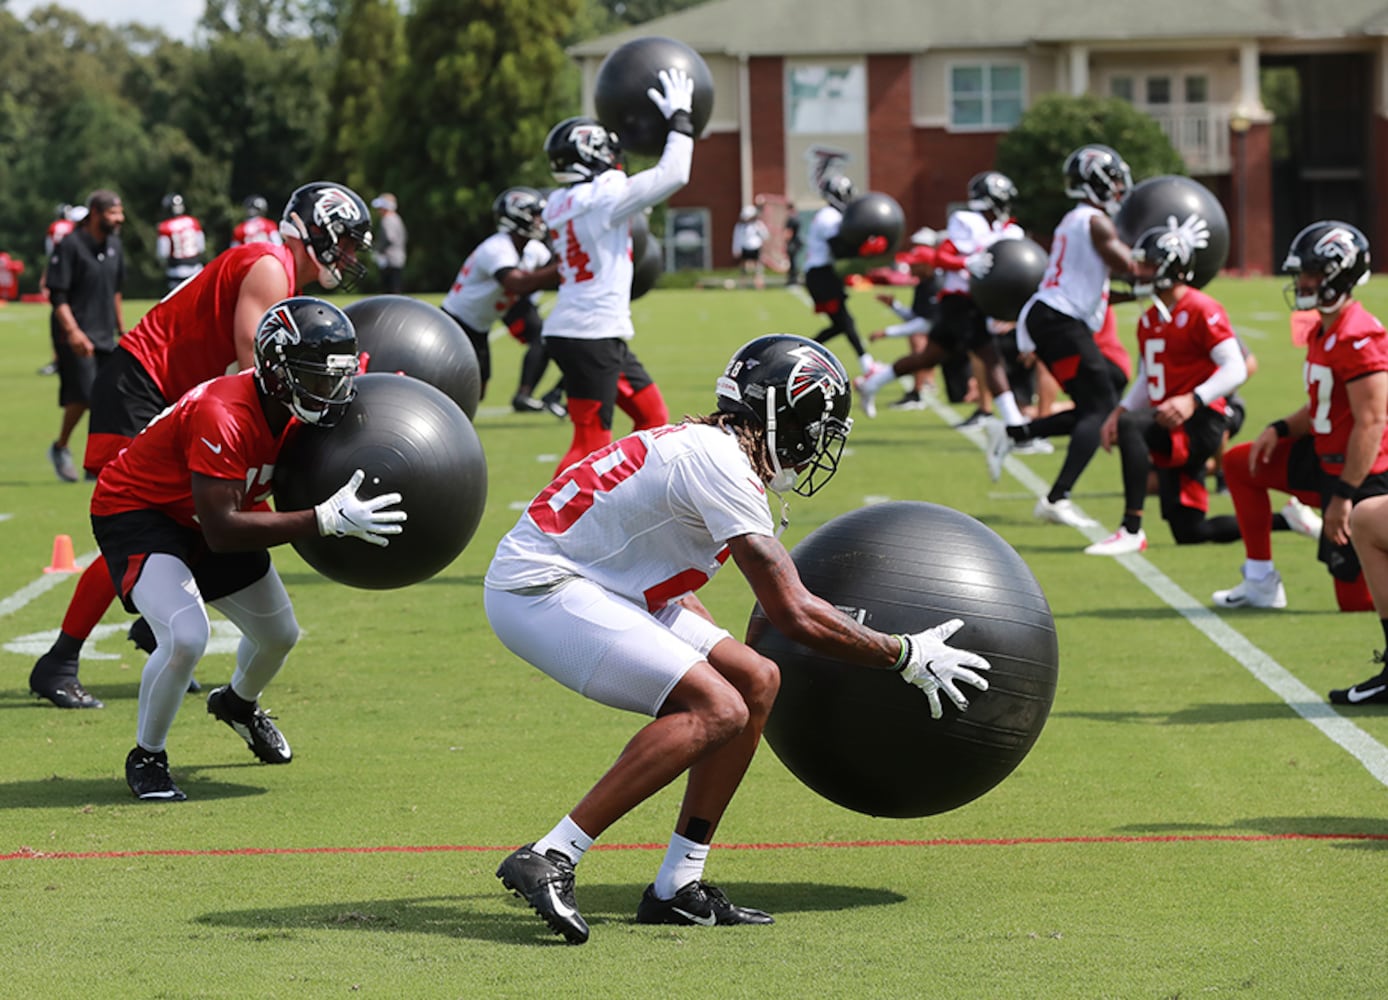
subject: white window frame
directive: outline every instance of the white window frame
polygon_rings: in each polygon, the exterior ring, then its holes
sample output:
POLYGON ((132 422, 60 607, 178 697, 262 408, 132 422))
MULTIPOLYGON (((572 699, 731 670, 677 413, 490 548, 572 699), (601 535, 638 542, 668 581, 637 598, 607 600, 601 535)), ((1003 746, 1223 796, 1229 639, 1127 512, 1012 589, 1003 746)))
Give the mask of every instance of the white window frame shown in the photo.
POLYGON ((992 58, 988 59, 950 61, 945 67, 946 114, 949 122, 948 129, 953 132, 1007 131, 1016 125, 1015 121, 1006 123, 995 121, 992 116, 992 104, 994 96, 991 90, 991 69, 1017 69, 1019 76, 1017 97, 1019 104, 1019 118, 1024 115, 1028 107, 1028 66, 1024 60, 992 58), (962 124, 954 120, 955 103, 954 78, 955 71, 961 69, 984 69, 984 88, 981 98, 984 118, 983 122, 962 124))

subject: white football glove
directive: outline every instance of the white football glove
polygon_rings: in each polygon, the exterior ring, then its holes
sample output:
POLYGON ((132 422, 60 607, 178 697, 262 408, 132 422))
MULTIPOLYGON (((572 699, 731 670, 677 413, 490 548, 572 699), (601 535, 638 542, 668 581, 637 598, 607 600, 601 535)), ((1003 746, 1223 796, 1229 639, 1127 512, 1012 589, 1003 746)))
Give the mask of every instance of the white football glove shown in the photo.
POLYGON ((673 66, 659 72, 658 77, 663 89, 663 93, 652 87, 647 90, 647 95, 667 121, 680 111, 692 113, 693 79, 681 68, 673 66))
POLYGON ((943 690, 960 712, 967 710, 969 701, 957 686, 961 681, 986 692, 989 686, 987 679, 975 671, 988 671, 992 665, 978 654, 950 647, 945 641, 963 626, 963 621, 956 618, 916 634, 896 636, 906 646, 906 661, 900 672, 905 681, 923 690, 929 700, 932 718, 939 719, 943 714, 939 691, 943 690))
POLYGON ((994 262, 993 256, 989 250, 983 250, 974 253, 965 258, 965 268, 972 277, 981 279, 985 277, 991 272, 994 262))
POLYGON ((364 479, 364 472, 359 469, 354 472, 349 481, 329 498, 314 508, 320 534, 324 536, 352 536, 381 547, 390 544, 387 535, 401 534, 401 523, 408 519, 404 510, 382 510, 400 503, 402 498, 400 493, 394 492, 367 499, 358 498, 357 491, 364 479))
POLYGON ((1182 222, 1178 224, 1175 216, 1169 216, 1167 220, 1168 227, 1173 230, 1184 248, 1192 255, 1195 250, 1207 248, 1209 241, 1209 228, 1205 219, 1197 213, 1192 213, 1182 222))

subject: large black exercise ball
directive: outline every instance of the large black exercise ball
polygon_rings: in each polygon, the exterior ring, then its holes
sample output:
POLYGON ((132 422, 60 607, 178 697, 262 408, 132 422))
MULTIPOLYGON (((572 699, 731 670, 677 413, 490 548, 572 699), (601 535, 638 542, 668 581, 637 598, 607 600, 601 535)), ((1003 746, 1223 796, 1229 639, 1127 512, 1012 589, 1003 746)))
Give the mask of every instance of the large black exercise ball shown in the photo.
POLYGON ((1046 597, 1025 562, 1007 542, 977 519, 940 505, 903 501, 867 506, 829 521, 796 545, 791 555, 807 588, 871 628, 890 633, 915 633, 957 617, 965 623, 947 642, 979 654, 990 662, 988 692, 961 685, 971 704, 962 714, 942 692, 944 716, 933 721, 926 695, 890 670, 875 670, 838 661, 788 640, 755 606, 748 628, 748 643, 780 666, 783 684, 764 733, 768 744, 793 774, 813 790, 848 809, 877 816, 918 817, 952 810, 986 793, 1014 770, 1034 744, 1047 718, 1057 686, 1058 650, 1055 626, 1046 597))
POLYGON ((294 549, 317 571, 336 582, 365 589, 393 589, 424 581, 446 567, 465 549, 480 521, 486 501, 487 473, 484 451, 468 417, 447 395, 430 384, 406 375, 382 373, 357 376, 357 395, 341 421, 330 429, 300 425, 276 460, 274 493, 277 510, 297 510, 312 507, 333 495, 359 468, 366 474, 358 495, 368 497, 398 491, 408 517, 400 534, 391 537, 388 546, 381 548, 357 538, 313 536, 293 542, 294 549))
POLYGON ((1048 262, 1048 253, 1032 239, 1023 237, 1002 239, 993 243, 989 249, 993 259, 992 268, 982 277, 970 276, 970 292, 980 310, 987 316, 1000 321, 1011 322, 1016 320, 1022 308, 1039 286, 1048 262))
POLYGON ((869 192, 852 201, 843 211, 839 234, 833 239, 832 248, 835 256, 841 258, 872 257, 895 252, 903 237, 905 222, 904 213, 898 202, 889 195, 879 192, 869 192))
POLYGON ((663 69, 678 67, 688 73, 694 84, 691 115, 696 139, 703 132, 710 118, 714 102, 714 84, 709 68, 701 56, 685 43, 664 36, 647 36, 627 42, 610 53, 599 66, 594 85, 594 104, 598 121, 617 134, 623 148, 646 156, 658 156, 663 151, 667 132, 667 121, 647 94, 648 88, 663 93, 658 74, 663 69))
POLYGON ((1124 200, 1115 220, 1119 237, 1130 246, 1148 229, 1167 225, 1169 219, 1174 218, 1179 226, 1194 212, 1205 218, 1209 231, 1208 246, 1196 251, 1193 286, 1201 288, 1216 276, 1227 260, 1230 246, 1230 230, 1227 215, 1217 197, 1204 185, 1188 177, 1173 175, 1163 175, 1144 180, 1136 185, 1124 200))
POLYGON ((481 374, 476 352, 463 329, 438 307, 411 297, 399 295, 379 295, 361 299, 343 308, 357 330, 359 350, 364 355, 366 372, 402 373, 422 380, 442 390, 472 419, 475 415, 481 395, 481 374))
POLYGON ((638 299, 652 289, 657 283, 664 270, 664 253, 661 241, 652 234, 648 234, 641 257, 634 260, 631 294, 631 300, 638 299))

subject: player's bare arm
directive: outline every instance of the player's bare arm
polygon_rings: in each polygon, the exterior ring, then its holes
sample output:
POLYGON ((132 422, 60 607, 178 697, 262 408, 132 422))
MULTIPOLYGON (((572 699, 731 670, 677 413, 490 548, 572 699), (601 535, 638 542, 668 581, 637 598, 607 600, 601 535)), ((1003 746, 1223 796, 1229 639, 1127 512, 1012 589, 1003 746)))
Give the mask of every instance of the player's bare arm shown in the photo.
POLYGON ((1119 237, 1113 221, 1108 215, 1097 213, 1090 218, 1090 234, 1095 248, 1113 275, 1129 275, 1133 273, 1133 262, 1130 249, 1119 237))
POLYGON ((559 266, 557 260, 534 271, 529 271, 519 268, 509 268, 495 275, 498 282, 508 293, 519 296, 527 295, 540 290, 557 289, 560 283, 559 266))
POLYGON ((198 473, 192 473, 192 494, 200 526, 209 548, 214 552, 258 551, 319 533, 314 509, 288 512, 241 509, 245 496, 245 482, 211 477, 198 473))
POLYGON ((254 343, 256 330, 263 316, 273 304, 294 294, 295 289, 291 288, 283 267, 275 257, 267 254, 252 265, 242 282, 236 303, 233 324, 233 334, 239 369, 244 370, 254 367, 254 343))

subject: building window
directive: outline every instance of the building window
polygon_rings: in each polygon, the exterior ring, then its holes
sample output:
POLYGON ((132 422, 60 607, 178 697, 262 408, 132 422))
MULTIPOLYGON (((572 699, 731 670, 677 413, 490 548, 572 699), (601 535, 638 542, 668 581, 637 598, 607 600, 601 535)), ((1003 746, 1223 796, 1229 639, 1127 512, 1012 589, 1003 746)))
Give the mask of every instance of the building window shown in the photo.
POLYGON ((1155 76, 1146 78, 1145 85, 1145 103, 1149 105, 1167 105, 1171 103, 1171 78, 1164 76, 1155 76))
POLYGON ((712 252, 710 234, 711 212, 706 208, 670 208, 667 213, 666 224, 667 238, 665 242, 665 270, 670 271, 689 269, 708 270, 712 265, 712 252))
POLYGON ((1134 79, 1129 76, 1114 76, 1110 82, 1110 96, 1132 103, 1134 102, 1134 79))
POLYGON ((866 72, 861 64, 845 66, 804 65, 791 67, 788 72, 788 132, 793 135, 861 134, 867 130, 866 72))
POLYGON ((998 63, 994 64, 960 64, 950 68, 950 106, 951 126, 958 128, 1010 128, 1019 122, 1023 109, 1023 70, 1019 63, 998 63))
POLYGON ((1187 104, 1203 104, 1208 102, 1208 77, 1203 75, 1192 75, 1184 77, 1184 84, 1185 94, 1184 99, 1187 104))

